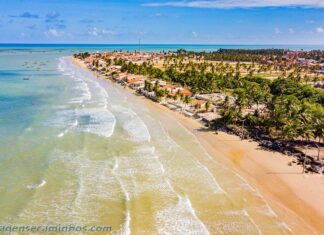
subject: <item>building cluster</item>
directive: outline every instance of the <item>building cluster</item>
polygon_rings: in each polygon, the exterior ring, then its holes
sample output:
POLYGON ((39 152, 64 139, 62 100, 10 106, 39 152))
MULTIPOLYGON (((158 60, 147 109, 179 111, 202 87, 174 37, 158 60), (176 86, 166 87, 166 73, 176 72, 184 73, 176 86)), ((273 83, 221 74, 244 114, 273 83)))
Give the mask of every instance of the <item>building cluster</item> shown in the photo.
MULTIPOLYGON (((105 53, 95 53, 84 59, 84 61, 88 68, 100 74, 105 77, 109 78, 122 86, 127 87, 133 90, 137 93, 162 104, 172 110, 177 111, 188 117, 200 119, 208 124, 212 121, 220 117, 220 108, 224 103, 226 98, 229 105, 235 103, 235 98, 222 93, 200 94, 192 94, 192 92, 179 84, 168 84, 167 82, 160 79, 151 79, 145 76, 132 74, 121 71, 121 66, 110 63, 107 61, 122 59, 134 63, 152 62, 162 60, 165 54, 161 53, 153 53, 143 52, 139 53, 119 52, 109 52, 105 53)), ((256 110, 260 113, 266 113, 266 109, 261 104, 257 107, 252 107, 242 110, 242 115, 253 114, 256 110)))
POLYGON ((318 73, 324 73, 324 63, 320 62, 322 61, 316 61, 318 60, 304 58, 304 51, 289 51, 282 57, 289 63, 287 64, 292 64, 297 65, 303 67, 315 67, 319 68, 317 70, 318 73))
MULTIPOLYGON (((153 53, 143 52, 139 53, 121 52, 109 52, 105 53, 95 53, 84 59, 84 62, 88 68, 97 73, 110 79, 123 86, 131 89, 138 93, 163 105, 188 117, 199 119, 208 124, 215 119, 220 117, 219 109, 216 107, 225 100, 225 95, 220 93, 207 94, 193 95, 191 91, 184 87, 178 84, 168 84, 164 81, 159 79, 154 80, 142 75, 138 75, 121 72, 121 66, 109 64, 109 60, 123 59, 127 62, 138 63, 150 62, 153 63, 163 59, 166 54, 160 53, 153 53), (160 97, 157 93, 162 94, 160 97)), ((234 98, 230 96, 230 101, 233 102, 234 98)))
POLYGON ((146 62, 151 62, 156 63, 160 61, 165 55, 165 53, 144 52, 135 52, 137 53, 131 52, 125 52, 122 51, 118 52, 99 52, 92 54, 87 58, 86 59, 87 62, 98 60, 100 65, 106 65, 108 60, 112 60, 119 59, 125 60, 127 62, 131 62, 135 64, 140 64, 146 62))

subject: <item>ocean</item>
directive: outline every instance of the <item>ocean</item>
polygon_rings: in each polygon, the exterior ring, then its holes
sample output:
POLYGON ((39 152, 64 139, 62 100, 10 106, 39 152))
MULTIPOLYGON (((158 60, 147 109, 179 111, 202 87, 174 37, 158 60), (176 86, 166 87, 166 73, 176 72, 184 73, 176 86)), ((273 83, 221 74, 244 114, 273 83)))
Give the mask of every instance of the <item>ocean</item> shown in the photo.
MULTIPOLYGON (((0 224, 39 225, 78 225, 85 226, 104 225, 111 226, 113 234, 259 234, 263 233, 280 234, 287 234, 291 231, 275 214, 259 192, 253 188, 239 175, 216 161, 204 150, 195 137, 178 122, 161 112, 157 112, 147 107, 143 101, 126 90, 107 81, 97 78, 91 73, 73 64, 68 57, 80 51, 137 50, 137 45, 115 45, 111 46, 83 45, 1 45, 0 51, 0 224)), ((156 51, 183 48, 182 46, 142 45, 140 50, 152 50, 156 51)), ((187 45, 185 49, 212 49, 218 47, 187 45)))

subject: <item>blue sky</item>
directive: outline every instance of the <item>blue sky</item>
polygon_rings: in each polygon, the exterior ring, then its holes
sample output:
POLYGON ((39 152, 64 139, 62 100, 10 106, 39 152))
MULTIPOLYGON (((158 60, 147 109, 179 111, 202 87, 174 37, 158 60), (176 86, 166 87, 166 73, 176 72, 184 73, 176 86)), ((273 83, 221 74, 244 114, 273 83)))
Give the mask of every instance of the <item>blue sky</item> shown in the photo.
POLYGON ((193 44, 324 44, 324 0, 188 0, 126 0, 120 1, 112 0, 0 0, 0 43, 134 43, 138 43, 139 37, 143 43, 184 44, 188 43, 193 44))

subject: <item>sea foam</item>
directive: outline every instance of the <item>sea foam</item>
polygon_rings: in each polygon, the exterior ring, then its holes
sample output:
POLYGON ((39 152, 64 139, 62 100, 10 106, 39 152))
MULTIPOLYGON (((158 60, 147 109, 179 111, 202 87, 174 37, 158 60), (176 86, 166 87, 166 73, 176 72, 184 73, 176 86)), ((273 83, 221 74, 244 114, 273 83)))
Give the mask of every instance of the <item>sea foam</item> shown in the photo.
POLYGON ((132 109, 128 108, 118 105, 112 105, 112 111, 117 114, 118 114, 118 120, 121 124, 124 129, 129 135, 132 140, 136 141, 141 142, 145 141, 150 142, 151 138, 149 131, 147 127, 143 121, 132 109))
POLYGON ((35 184, 29 185, 26 186, 27 189, 32 190, 40 188, 44 186, 46 185, 44 184, 48 183, 44 180, 39 181, 41 182, 35 184))
POLYGON ((58 111, 55 120, 53 122, 59 127, 65 127, 65 130, 59 133, 58 137, 62 137, 73 128, 79 131, 99 135, 97 136, 108 137, 112 136, 116 124, 116 120, 113 114, 108 109, 108 100, 107 102, 108 95, 107 91, 89 76, 82 71, 77 69, 69 60, 68 58, 61 58, 57 69, 65 76, 67 76, 72 80, 74 84, 73 88, 74 92, 71 92, 72 96, 67 102, 67 108, 64 110, 58 111))

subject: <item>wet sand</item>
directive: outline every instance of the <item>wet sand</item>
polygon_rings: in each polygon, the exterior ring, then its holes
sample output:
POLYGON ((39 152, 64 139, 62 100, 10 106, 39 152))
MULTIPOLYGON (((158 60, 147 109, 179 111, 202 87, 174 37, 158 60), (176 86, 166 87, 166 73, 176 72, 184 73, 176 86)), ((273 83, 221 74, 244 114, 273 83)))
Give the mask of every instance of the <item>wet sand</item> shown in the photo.
MULTIPOLYGON (((176 112, 170 110, 141 96, 137 96, 151 109, 155 110, 163 115, 169 116, 170 120, 177 121, 195 136, 212 158, 230 168, 242 176, 254 187, 259 191, 281 220, 289 226, 293 234, 324 234, 324 201, 320 199, 324 196, 324 177, 316 174, 302 174, 302 167, 296 165, 288 166, 292 158, 279 153, 266 151, 259 148, 257 142, 251 142, 247 140, 241 141, 239 137, 222 132, 216 133, 208 130, 201 124, 176 112)), ((86 69, 86 66, 82 63, 73 59, 74 63, 86 69)))

